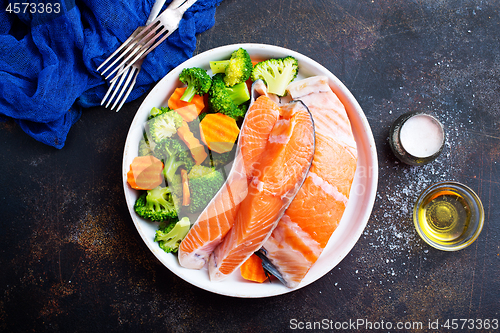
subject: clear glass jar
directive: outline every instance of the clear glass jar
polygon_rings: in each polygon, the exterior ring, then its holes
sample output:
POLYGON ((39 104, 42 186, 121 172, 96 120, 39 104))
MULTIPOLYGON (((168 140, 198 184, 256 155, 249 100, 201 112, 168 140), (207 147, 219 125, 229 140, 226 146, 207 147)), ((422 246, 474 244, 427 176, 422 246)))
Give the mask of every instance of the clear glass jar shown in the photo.
POLYGON ((389 142, 392 150, 396 157, 401 161, 407 164, 417 166, 426 164, 437 158, 443 149, 445 142, 445 135, 443 126, 437 119, 430 115, 416 111, 406 113, 397 118, 390 128, 389 142))
POLYGON ((420 194, 414 206, 413 219, 416 230, 423 240, 431 246, 438 249, 446 251, 456 251, 465 248, 474 242, 480 234, 484 224, 484 210, 481 201, 474 191, 465 185, 457 182, 447 181, 436 183, 430 186, 420 194))

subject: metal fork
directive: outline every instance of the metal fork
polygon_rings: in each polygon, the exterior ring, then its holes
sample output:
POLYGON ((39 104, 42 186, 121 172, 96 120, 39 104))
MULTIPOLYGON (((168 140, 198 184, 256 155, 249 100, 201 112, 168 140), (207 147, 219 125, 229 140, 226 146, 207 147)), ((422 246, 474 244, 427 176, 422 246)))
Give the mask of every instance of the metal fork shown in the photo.
MULTIPOLYGON (((119 94, 110 110, 112 110, 116 107, 118 102, 121 101, 116 110, 117 113, 120 110, 126 99, 135 85, 137 75, 141 68, 143 59, 139 59, 137 62, 131 65, 130 69, 123 73, 119 81, 115 80, 112 81, 104 97, 101 102, 102 106, 110 94, 112 94, 105 107, 108 108, 110 103, 111 103, 118 92, 119 94), (121 96, 126 92, 125 97, 121 100, 121 96), (127 86, 130 87, 126 90, 127 86)), ((156 19, 162 8, 166 0, 156 0, 152 8, 145 25, 138 27, 124 43, 127 43, 140 33, 144 28, 156 19)), ((121 48, 119 48, 104 61, 97 69, 99 71, 106 63, 120 52, 121 48)))
POLYGON ((106 73, 109 69, 114 68, 106 77, 106 80, 116 72, 118 72, 113 79, 114 81, 133 64, 140 58, 145 56, 160 44, 172 33, 177 29, 185 11, 198 0, 173 0, 166 10, 156 19, 135 36, 128 40, 118 49, 116 53, 111 56, 99 67, 101 67, 114 57, 115 59, 102 73, 106 73), (122 62, 117 64, 118 60, 122 62))
MULTIPOLYGON (((104 78, 107 79, 116 73, 110 82, 110 86, 101 103, 102 106, 111 92, 113 92, 106 106, 107 108, 117 93, 119 94, 111 109, 114 109, 118 102, 121 101, 116 110, 118 112, 133 88, 144 58, 155 48, 177 29, 185 11, 198 0, 173 0, 166 10, 152 22, 147 22, 146 26, 140 27, 109 57, 98 67, 98 71, 108 62, 113 61, 102 71, 101 75, 113 68, 115 68, 104 78)), ((149 18, 152 19, 153 10, 149 18)), ((165 0, 163 2, 159 8, 161 8, 165 0)), ((154 5, 154 10, 157 4, 154 5)))

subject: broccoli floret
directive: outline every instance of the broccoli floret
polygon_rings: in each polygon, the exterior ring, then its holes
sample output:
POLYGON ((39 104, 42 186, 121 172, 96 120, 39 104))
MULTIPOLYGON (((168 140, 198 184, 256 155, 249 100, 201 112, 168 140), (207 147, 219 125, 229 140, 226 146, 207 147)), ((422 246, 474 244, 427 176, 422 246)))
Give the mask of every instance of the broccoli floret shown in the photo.
POLYGON ((234 104, 239 105, 243 104, 244 103, 249 100, 250 96, 250 95, 247 84, 244 82, 242 82, 231 87, 227 87, 228 92, 230 97, 234 104))
POLYGON ((194 121, 187 122, 189 128, 192 134, 197 138, 201 138, 200 133, 200 123, 202 119, 207 115, 205 114, 207 113, 203 112, 197 117, 199 118, 192 120, 194 121))
POLYGON ((210 158, 206 159, 205 165, 206 164, 213 168, 217 169, 221 169, 225 167, 227 165, 234 161, 236 150, 236 145, 234 145, 233 149, 227 152, 223 153, 219 153, 209 150, 209 157, 210 158))
POLYGON ((150 120, 155 117, 161 114, 171 111, 171 109, 167 107, 163 107, 157 108, 158 107, 153 107, 150 112, 150 115, 148 116, 148 120, 150 120))
POLYGON ((179 168, 184 167, 188 172, 195 164, 195 162, 190 151, 184 143, 176 135, 164 140, 160 144, 155 147, 154 154, 156 157, 164 161, 164 165, 163 174, 169 185, 176 183, 174 178, 179 168))
POLYGON ((181 242, 187 234, 190 228, 190 221, 188 217, 182 217, 177 223, 173 223, 167 226, 166 228, 157 230, 156 232, 154 241, 158 243, 160 248, 164 250, 165 252, 170 253, 170 252, 175 253, 178 251, 179 246, 181 242))
POLYGON ((286 93, 286 87, 297 77, 298 71, 298 60, 291 56, 286 56, 288 57, 274 59, 270 59, 257 63, 253 69, 251 77, 253 82, 261 78, 266 83, 268 92, 280 96, 284 96, 286 93))
POLYGON ((209 91, 211 84, 211 79, 204 69, 195 67, 191 68, 184 68, 180 74, 178 79, 183 83, 188 85, 184 93, 181 97, 180 100, 187 102, 191 102, 195 94, 201 95, 205 94, 209 91))
POLYGON ((173 222, 178 221, 178 214, 174 204, 173 198, 169 187, 158 186, 154 189, 146 191, 138 197, 134 205, 134 209, 137 214, 142 217, 154 221, 162 221, 173 222))
POLYGON ((190 202, 188 209, 190 213, 196 213, 202 211, 208 204, 225 182, 225 178, 221 172, 213 168, 199 165, 192 168, 188 175, 190 195, 190 202))
POLYGON ((232 53, 229 60, 215 61, 210 62, 210 66, 213 74, 224 73, 224 82, 227 87, 231 87, 237 84, 244 82, 249 79, 253 68, 253 65, 250 57, 247 51, 243 48, 239 48, 232 53))
POLYGON ((153 152, 154 148, 149 142, 146 136, 143 136, 139 142, 138 152, 138 156, 146 156, 153 155, 153 152))
POLYGON ((177 133, 177 129, 182 126, 183 119, 181 115, 177 112, 173 111, 168 111, 157 115, 150 120, 146 123, 148 132, 148 139, 152 139, 155 143, 159 144, 163 140, 169 138, 177 133))
POLYGON ((237 120, 245 115, 248 106, 244 103, 250 99, 250 96, 248 88, 245 82, 240 83, 232 87, 226 87, 223 81, 224 75, 219 73, 212 77, 212 85, 209 94, 209 103, 210 107, 213 112, 219 112, 229 116, 237 120))
POLYGON ((188 178, 191 179, 189 180, 199 178, 212 173, 215 169, 213 169, 213 168, 201 165, 196 165, 195 164, 188 174, 188 178))

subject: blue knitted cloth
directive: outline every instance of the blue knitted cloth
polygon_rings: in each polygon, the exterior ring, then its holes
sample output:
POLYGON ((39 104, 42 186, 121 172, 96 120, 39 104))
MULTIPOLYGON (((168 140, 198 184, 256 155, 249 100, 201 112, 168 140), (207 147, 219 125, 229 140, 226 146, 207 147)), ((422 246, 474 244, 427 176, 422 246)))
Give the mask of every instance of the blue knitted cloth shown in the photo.
MULTIPOLYGON (((95 69, 139 26, 144 25, 155 0, 127 0, 123 1, 103 0, 36 0, 37 7, 23 4, 30 1, 0 0, 0 119, 13 118, 25 132, 37 140, 51 146, 62 149, 71 126, 81 117, 83 108, 99 105, 108 87, 103 78, 95 69)), ((184 15, 179 27, 170 37, 146 57, 135 87, 127 101, 133 100, 144 94, 151 86, 179 64, 191 57, 196 47, 196 35, 214 26, 215 10, 222 0, 198 0, 184 15)), ((164 9, 172 1, 167 0, 164 9)))

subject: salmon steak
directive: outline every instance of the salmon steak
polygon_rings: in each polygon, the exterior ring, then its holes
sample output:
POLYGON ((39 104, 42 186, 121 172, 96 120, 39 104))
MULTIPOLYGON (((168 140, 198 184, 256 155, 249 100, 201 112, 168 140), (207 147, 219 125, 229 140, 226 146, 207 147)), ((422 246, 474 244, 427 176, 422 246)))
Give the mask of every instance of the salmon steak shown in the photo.
POLYGON ((301 188, 273 231, 257 254, 263 259, 263 266, 289 288, 297 287, 309 270, 319 257, 339 223, 347 205, 357 163, 357 150, 349 119, 342 103, 329 86, 327 77, 315 76, 291 83, 287 89, 293 100, 300 100, 307 106, 313 117, 316 137, 315 152, 311 168, 301 188))
POLYGON ((222 240, 232 227, 241 203, 248 193, 248 185, 260 158, 266 147, 271 132, 280 117, 280 108, 275 102, 265 96, 261 96, 252 103, 248 110, 241 129, 234 161, 225 183, 196 220, 188 233, 179 246, 178 257, 180 265, 186 268, 195 269, 201 269, 208 262, 209 256, 216 246, 220 244, 222 240))
MULTIPOLYGON (((211 281, 221 281, 241 266, 254 252, 258 251, 270 236, 304 182, 311 166, 315 149, 315 132, 313 119, 307 107, 301 101, 294 101, 280 107, 280 116, 269 133, 267 142, 263 151, 250 156, 253 162, 244 169, 249 177, 248 190, 247 194, 240 204, 234 220, 234 224, 220 244, 216 246, 209 259, 208 268, 211 281)), ((244 134, 241 139, 248 139, 244 134)), ((267 97, 262 95, 258 99, 267 97)))

